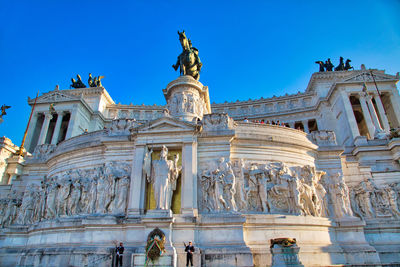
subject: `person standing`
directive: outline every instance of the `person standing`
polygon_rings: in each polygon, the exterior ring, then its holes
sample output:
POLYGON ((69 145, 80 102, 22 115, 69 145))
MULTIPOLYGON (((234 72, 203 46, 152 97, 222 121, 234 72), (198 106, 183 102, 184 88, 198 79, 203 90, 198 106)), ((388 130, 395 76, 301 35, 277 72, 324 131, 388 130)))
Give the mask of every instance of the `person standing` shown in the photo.
POLYGON ((123 255, 124 249, 122 241, 118 247, 116 247, 116 265, 115 265, 116 267, 120 266, 122 267, 123 265, 123 255))
POLYGON ((193 254, 195 250, 194 246, 193 246, 191 241, 189 241, 189 245, 188 243, 187 247, 185 243, 185 251, 187 254, 187 259, 186 266, 189 266, 189 260, 191 264, 192 267, 193 265, 193 254))

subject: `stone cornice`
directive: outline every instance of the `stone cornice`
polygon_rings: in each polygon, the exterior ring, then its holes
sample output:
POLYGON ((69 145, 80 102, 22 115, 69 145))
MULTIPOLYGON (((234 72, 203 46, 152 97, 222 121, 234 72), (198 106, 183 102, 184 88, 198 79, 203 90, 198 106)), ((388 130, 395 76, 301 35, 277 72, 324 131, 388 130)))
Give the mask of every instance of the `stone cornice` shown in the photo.
POLYGON ((238 106, 261 104, 267 104, 274 103, 280 101, 284 101, 301 98, 310 97, 312 97, 316 94, 312 93, 299 93, 295 94, 291 94, 291 95, 287 94, 283 96, 274 96, 270 98, 263 98, 252 100, 251 99, 244 101, 240 101, 238 100, 234 102, 216 103, 211 104, 212 109, 213 108, 220 108, 238 106))
POLYGON ((107 105, 107 109, 128 109, 139 110, 157 110, 161 111, 164 110, 165 106, 166 105, 155 105, 157 104, 151 105, 135 105, 131 104, 129 105, 117 104, 113 104, 111 105, 107 105))
POLYGON ((68 91, 71 95, 80 96, 80 95, 91 96, 103 95, 109 103, 109 104, 113 104, 115 103, 107 91, 104 87, 90 87, 88 88, 80 88, 76 89, 64 90, 62 91, 68 91))

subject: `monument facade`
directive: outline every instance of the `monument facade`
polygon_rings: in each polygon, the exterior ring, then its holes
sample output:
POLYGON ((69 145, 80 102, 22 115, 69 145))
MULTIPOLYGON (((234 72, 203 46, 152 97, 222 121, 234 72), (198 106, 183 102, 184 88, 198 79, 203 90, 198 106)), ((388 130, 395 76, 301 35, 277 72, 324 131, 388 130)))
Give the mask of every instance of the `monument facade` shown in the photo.
MULTIPOLYGON (((178 32, 183 51, 173 68, 181 70, 181 76, 167 85, 163 92, 167 105, 117 105, 100 82, 102 76, 91 80, 87 89, 80 78, 73 81, 74 89, 49 91, 37 98, 23 153, 7 137, 0 138, 0 266, 111 266, 116 241, 125 243, 124 266, 145 266, 147 249, 162 240, 163 254, 157 260, 158 266, 184 266, 186 259, 183 242, 192 240, 197 249, 194 255, 195 266, 268 266, 280 264, 303 266, 357 265, 400 265, 400 137, 400 99, 397 87, 399 77, 374 69, 324 71, 313 73, 305 92, 277 97, 211 105, 207 88, 199 80, 199 73, 202 66, 197 49, 193 47, 184 32, 178 32)), ((35 99, 29 99, 28 104, 33 105, 35 99)))

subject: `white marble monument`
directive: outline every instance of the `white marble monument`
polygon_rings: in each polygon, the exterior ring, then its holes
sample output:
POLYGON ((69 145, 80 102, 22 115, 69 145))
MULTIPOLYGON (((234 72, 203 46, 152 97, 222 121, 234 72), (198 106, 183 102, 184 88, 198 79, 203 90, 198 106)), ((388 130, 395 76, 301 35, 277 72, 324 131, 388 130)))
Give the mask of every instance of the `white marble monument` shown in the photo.
POLYGON ((270 266, 277 262, 295 262, 304 266, 400 265, 400 239, 400 99, 397 87, 398 77, 379 70, 361 70, 314 73, 305 92, 277 97, 211 105, 207 86, 189 76, 181 76, 167 85, 163 92, 167 105, 117 105, 103 87, 49 91, 38 98, 26 139, 27 152, 19 156, 17 147, 7 137, 0 138, 0 266, 110 266, 116 241, 125 243, 124 266, 144 266, 147 235, 157 227, 166 234, 166 250, 159 262, 166 266, 184 266, 186 261, 183 243, 192 240, 196 250, 194 256, 195 266, 270 266), (295 238, 298 242, 294 251, 270 250, 270 239, 295 238), (55 111, 49 114, 49 106, 54 102, 55 111))

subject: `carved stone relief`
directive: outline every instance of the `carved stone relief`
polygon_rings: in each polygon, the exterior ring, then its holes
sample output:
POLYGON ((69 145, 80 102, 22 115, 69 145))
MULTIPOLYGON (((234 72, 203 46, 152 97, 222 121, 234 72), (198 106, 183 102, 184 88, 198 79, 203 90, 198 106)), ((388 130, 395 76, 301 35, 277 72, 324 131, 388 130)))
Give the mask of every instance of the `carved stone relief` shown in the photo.
POLYGON ((314 167, 308 166, 299 167, 301 166, 290 167, 281 162, 276 162, 263 164, 255 163, 246 163, 241 160, 236 161, 232 163, 222 158, 215 162, 212 162, 201 171, 199 176, 200 184, 200 209, 204 212, 240 211, 245 212, 280 213, 286 213, 300 215, 328 216, 329 212, 327 209, 327 193, 320 181, 325 172, 316 171, 314 167))
POLYGON ((40 186, 34 184, 27 186, 22 198, 14 192, 4 199, 0 199, 0 220, 3 227, 14 224, 27 225, 46 219, 51 219, 62 217, 79 216, 93 214, 103 214, 124 215, 126 210, 130 181, 130 165, 126 163, 122 163, 108 162, 96 168, 83 170, 79 169, 74 170, 70 170, 56 176, 46 177, 42 181, 40 186))
POLYGON ((198 117, 202 117, 206 109, 205 104, 205 103, 198 94, 195 94, 189 91, 190 92, 185 92, 177 93, 173 94, 168 101, 167 107, 171 114, 191 113, 197 115, 198 117))
POLYGON ((228 114, 221 113, 210 113, 212 114, 207 114, 203 116, 202 125, 204 131, 205 131, 226 130, 234 128, 235 124, 232 118, 229 117, 228 114))
POLYGON ((391 217, 400 218, 400 208, 399 210, 400 200, 399 196, 400 194, 400 183, 386 184, 378 187, 373 181, 366 177, 365 179, 351 189, 351 195, 352 207, 355 215, 361 218, 365 219, 385 217, 391 217))

